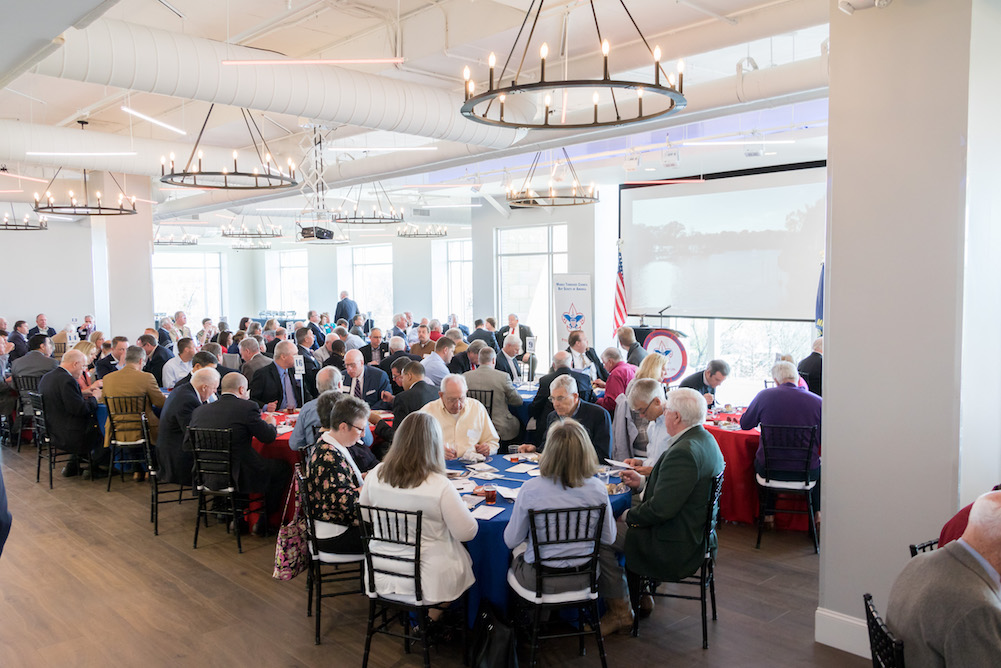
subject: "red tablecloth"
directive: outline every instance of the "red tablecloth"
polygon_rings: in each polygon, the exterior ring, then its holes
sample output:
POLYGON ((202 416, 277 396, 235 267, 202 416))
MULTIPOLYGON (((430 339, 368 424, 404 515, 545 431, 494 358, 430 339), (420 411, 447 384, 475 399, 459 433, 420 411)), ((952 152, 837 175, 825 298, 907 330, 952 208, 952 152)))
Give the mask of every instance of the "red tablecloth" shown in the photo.
MULTIPOLYGON (((755 481, 754 460, 760 441, 760 433, 756 430, 728 430, 708 424, 706 428, 714 437, 718 443, 726 463, 726 468, 720 504, 721 518, 726 521, 752 524, 756 522, 759 506, 758 489, 755 481)), ((806 516, 782 513, 776 515, 776 527, 780 528, 806 531, 808 528, 806 516)), ((807 508, 805 500, 782 502, 780 507, 807 508)))
MULTIPOLYGON (((300 452, 289 449, 289 442, 291 431, 281 434, 272 443, 266 444, 254 438, 252 442, 252 447, 265 458, 286 460, 293 472, 296 464, 300 463, 300 452)), ((277 511, 269 517, 269 526, 276 527, 282 524, 281 511, 277 511)), ((251 493, 250 498, 253 505, 258 505, 263 499, 263 495, 251 493)), ((284 520, 288 522, 292 517, 294 505, 290 505, 284 520)), ((252 527, 258 518, 256 512, 247 519, 252 527)), ((281 503, 284 504, 288 491, 287 487, 282 494, 281 503)))

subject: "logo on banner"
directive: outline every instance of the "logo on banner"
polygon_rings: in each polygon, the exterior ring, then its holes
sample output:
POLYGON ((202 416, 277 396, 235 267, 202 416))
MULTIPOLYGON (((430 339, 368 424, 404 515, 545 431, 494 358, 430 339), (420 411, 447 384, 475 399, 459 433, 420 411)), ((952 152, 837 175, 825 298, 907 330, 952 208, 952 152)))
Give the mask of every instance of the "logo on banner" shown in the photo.
POLYGON ((563 323, 564 323, 568 331, 582 330, 585 318, 584 314, 579 313, 572 302, 568 310, 562 314, 563 323))
POLYGON ((661 329, 657 329, 650 332, 644 341, 643 346, 648 352, 662 354, 668 358, 668 362, 665 368, 667 383, 673 382, 681 377, 687 366, 687 352, 677 335, 670 331, 661 329))

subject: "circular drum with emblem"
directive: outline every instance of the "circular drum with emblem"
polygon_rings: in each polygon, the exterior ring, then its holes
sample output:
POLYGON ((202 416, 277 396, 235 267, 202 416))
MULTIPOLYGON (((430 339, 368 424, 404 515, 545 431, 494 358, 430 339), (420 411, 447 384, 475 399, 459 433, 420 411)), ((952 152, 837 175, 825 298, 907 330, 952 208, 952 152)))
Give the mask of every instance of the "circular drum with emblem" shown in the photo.
POLYGON ((686 350, 677 334, 671 330, 661 329, 655 329, 649 333, 643 343, 643 347, 649 352, 665 355, 669 358, 666 368, 666 378, 665 382, 670 383, 679 379, 685 371, 687 366, 687 354, 686 350))

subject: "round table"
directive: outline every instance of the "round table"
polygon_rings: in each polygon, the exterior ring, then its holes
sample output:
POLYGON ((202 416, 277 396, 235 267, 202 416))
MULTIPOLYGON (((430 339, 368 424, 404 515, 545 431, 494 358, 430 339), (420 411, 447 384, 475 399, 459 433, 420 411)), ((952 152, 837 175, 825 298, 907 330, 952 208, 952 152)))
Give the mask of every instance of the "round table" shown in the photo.
MULTIPOLYGON (((465 544, 471 556, 475 582, 469 592, 470 624, 483 597, 503 611, 507 609, 508 596, 507 573, 512 552, 504 542, 503 534, 510 520, 514 502, 504 499, 498 494, 496 503, 503 511, 489 520, 477 520, 479 529, 476 536, 465 544)), ((500 455, 491 456, 487 463, 495 468, 505 478, 491 481, 473 479, 479 485, 493 482, 499 486, 518 488, 532 477, 527 474, 508 473, 507 469, 516 466, 500 455)), ((631 493, 612 495, 611 502, 613 513, 617 517, 631 505, 631 493)), ((457 460, 446 462, 449 470, 463 470, 467 464, 457 460)))

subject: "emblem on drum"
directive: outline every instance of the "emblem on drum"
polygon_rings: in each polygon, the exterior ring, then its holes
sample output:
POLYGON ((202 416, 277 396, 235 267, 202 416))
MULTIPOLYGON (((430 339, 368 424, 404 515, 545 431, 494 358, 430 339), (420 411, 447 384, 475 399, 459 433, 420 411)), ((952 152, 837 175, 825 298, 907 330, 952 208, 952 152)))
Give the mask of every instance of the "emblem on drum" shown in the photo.
POLYGON ((668 362, 665 370, 666 374, 665 383, 673 382, 682 376, 687 366, 687 352, 677 335, 669 330, 659 329, 650 332, 644 341, 643 346, 648 352, 661 354, 668 357, 668 362))

